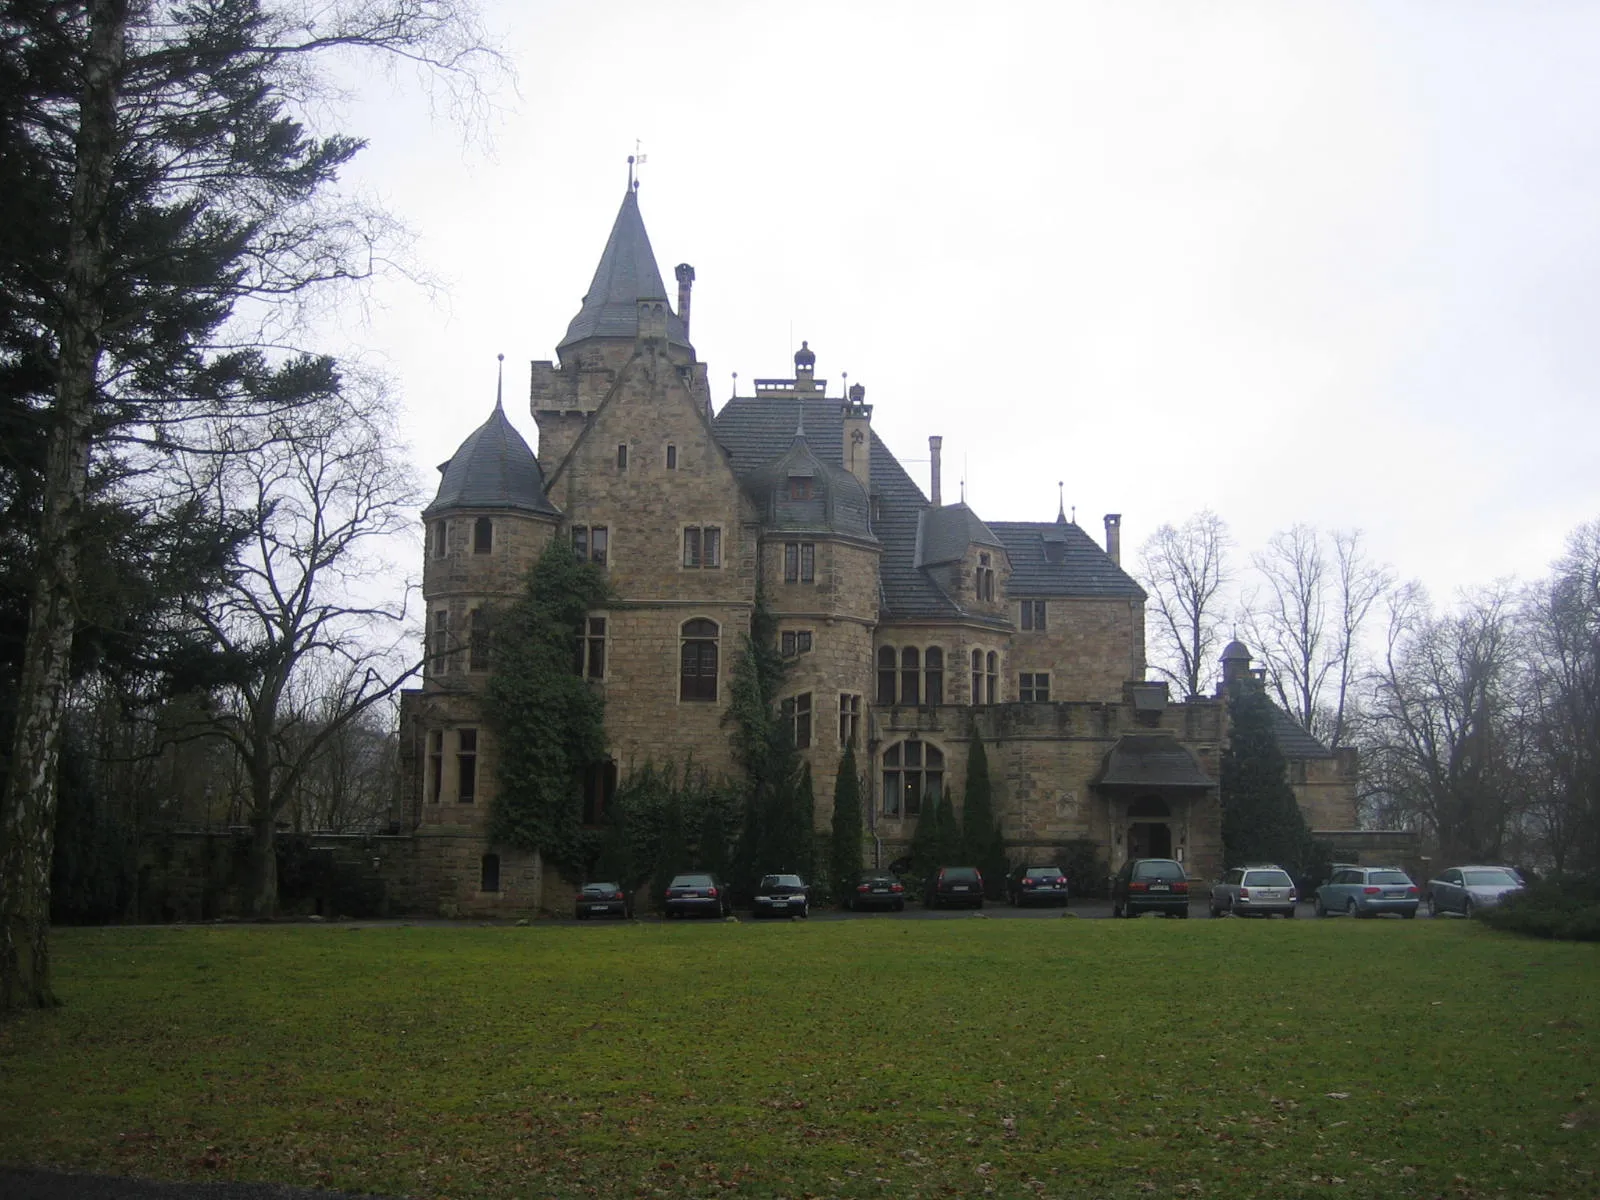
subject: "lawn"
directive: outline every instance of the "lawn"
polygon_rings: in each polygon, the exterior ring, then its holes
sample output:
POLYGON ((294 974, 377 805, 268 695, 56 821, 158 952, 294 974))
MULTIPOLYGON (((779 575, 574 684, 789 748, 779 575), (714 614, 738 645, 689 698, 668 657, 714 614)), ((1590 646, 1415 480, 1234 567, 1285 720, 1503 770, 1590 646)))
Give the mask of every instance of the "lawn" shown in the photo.
POLYGON ((61 1010, 0 1022, 0 1163, 198 1180, 249 1179, 417 1196, 1112 1196, 1571 1197, 1600 1195, 1600 1105, 1589 1097, 1600 1055, 1600 951, 1593 945, 1518 940, 1463 921, 875 920, 432 928, 315 926, 60 930, 55 939, 61 1010))

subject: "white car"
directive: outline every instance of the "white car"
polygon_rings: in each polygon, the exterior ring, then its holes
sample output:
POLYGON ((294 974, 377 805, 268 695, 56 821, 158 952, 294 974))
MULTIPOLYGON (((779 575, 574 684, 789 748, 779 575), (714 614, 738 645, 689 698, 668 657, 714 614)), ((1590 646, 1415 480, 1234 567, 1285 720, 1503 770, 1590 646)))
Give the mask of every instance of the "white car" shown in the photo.
POLYGON ((1429 914, 1436 917, 1444 913, 1455 913, 1469 918, 1478 910, 1496 905, 1506 896, 1523 889, 1524 883, 1514 870, 1505 867, 1469 865, 1447 869, 1428 883, 1428 902, 1429 914))
POLYGON ((1225 913, 1238 916, 1258 915, 1266 917, 1275 913, 1293 919, 1298 896, 1292 877, 1281 868, 1273 864, 1230 869, 1211 889, 1210 915, 1215 918, 1225 913))

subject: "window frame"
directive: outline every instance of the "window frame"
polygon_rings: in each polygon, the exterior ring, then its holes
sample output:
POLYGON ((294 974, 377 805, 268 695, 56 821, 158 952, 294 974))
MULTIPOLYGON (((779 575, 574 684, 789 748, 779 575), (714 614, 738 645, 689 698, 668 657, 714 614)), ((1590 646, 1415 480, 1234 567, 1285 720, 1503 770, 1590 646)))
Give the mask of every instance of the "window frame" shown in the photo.
POLYGON ((686 525, 682 527, 682 568, 688 570, 709 570, 720 569, 722 565, 721 540, 722 525, 705 524, 701 525, 686 525))
POLYGON ((814 631, 809 629, 780 630, 779 641, 780 656, 790 658, 812 652, 814 645, 814 631))
POLYGON ((708 618, 700 617, 687 620, 680 624, 679 639, 679 676, 678 699, 680 703, 717 703, 720 687, 720 624, 708 618), (689 653, 691 647, 695 647, 695 669, 690 672, 689 653), (699 683, 691 685, 689 681, 710 679, 709 685, 699 683), (704 669, 708 661, 705 653, 709 646, 709 673, 704 669), (713 632, 707 634, 706 628, 713 632))
POLYGON ((456 730, 457 740, 456 760, 457 772, 456 803, 461 804, 475 804, 479 779, 478 760, 480 750, 477 727, 465 727, 456 730))
POLYGON ((664 465, 666 470, 678 470, 678 447, 673 443, 669 443, 665 445, 664 460, 664 465))
POLYGON ((472 551, 473 555, 491 555, 494 551, 494 535, 495 531, 493 518, 488 516, 480 516, 475 518, 473 526, 472 551))
POLYGON ((1035 702, 1042 703, 1050 701, 1050 672, 1023 672, 1018 674, 1019 684, 1018 699, 1023 702, 1035 702))
POLYGON ((492 612, 482 606, 468 610, 467 657, 467 669, 469 673, 481 673, 492 669, 492 612))
POLYGON ((448 552, 448 519, 440 518, 432 522, 430 530, 431 556, 436 559, 442 559, 446 557, 448 552))
POLYGON ((1040 599, 1025 599, 1020 601, 1019 627, 1022 631, 1039 632, 1047 632, 1047 601, 1040 599))
POLYGON ((784 583, 811 584, 815 582, 815 541, 790 541, 784 543, 784 583))
POLYGON ((881 753, 879 762, 882 791, 880 799, 880 815, 896 819, 919 817, 926 811, 924 801, 930 806, 938 803, 939 796, 930 796, 930 784, 936 781, 942 792, 946 770, 946 757, 942 749, 931 742, 908 738, 885 747, 881 753))
POLYGON ((805 692, 781 700, 780 711, 791 735, 793 748, 798 751, 809 750, 812 744, 813 724, 813 693, 805 692))
POLYGON ((975 597, 981 601, 993 601, 995 597, 995 572, 992 562, 992 555, 988 552, 978 552, 978 564, 975 571, 975 597))
POLYGON ((859 734, 860 719, 863 696, 858 693, 839 693, 839 736, 841 748, 851 744, 859 734))
POLYGON ((577 645, 575 657, 575 672, 584 679, 603 682, 606 677, 609 628, 608 614, 586 614, 581 623, 577 635, 577 645))

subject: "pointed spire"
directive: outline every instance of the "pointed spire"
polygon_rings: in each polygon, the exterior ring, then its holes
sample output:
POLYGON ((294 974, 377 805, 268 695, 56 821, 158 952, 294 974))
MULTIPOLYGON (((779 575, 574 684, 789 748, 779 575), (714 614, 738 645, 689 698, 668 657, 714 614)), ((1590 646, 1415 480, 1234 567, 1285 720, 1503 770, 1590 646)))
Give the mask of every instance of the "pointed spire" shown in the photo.
MULTIPOLYGON (((638 336, 638 305, 641 300, 658 300, 667 305, 668 296, 641 216, 630 164, 630 182, 588 290, 558 349, 562 349, 582 340, 595 337, 632 339, 638 336)), ((667 308, 667 341, 682 348, 690 346, 680 317, 667 308)))
POLYGON ((497 354, 498 365, 497 380, 497 390, 495 406, 496 411, 503 411, 503 373, 504 353, 497 354))
POLYGON ((1064 481, 1058 481, 1058 490, 1059 504, 1057 522, 1059 524, 1067 524, 1067 519, 1064 501, 1064 481))
POLYGON ((802 402, 797 409, 797 425, 795 436, 795 441, 804 441, 806 437, 804 423, 804 405, 802 402))

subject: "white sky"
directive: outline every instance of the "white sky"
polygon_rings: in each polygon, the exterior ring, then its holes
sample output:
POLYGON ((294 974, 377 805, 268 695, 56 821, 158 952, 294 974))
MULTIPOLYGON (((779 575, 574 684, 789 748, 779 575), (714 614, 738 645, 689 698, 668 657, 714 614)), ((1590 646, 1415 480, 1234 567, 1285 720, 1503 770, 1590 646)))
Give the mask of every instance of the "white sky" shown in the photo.
POLYGON ((739 378, 787 376, 802 337, 835 395, 843 372, 866 386, 876 430, 927 489, 927 435, 944 436, 944 492, 994 520, 1052 520, 1058 487, 1097 540, 1104 512, 1121 511, 1126 565, 1154 527, 1209 505, 1231 524, 1242 558, 1294 521, 1365 530, 1373 554, 1447 601, 1459 586, 1542 575, 1574 525, 1600 516, 1600 6, 1590 2, 1026 2, 485 0, 519 74, 484 153, 418 96, 369 79, 343 127, 373 142, 349 177, 409 222, 442 295, 392 280, 341 334, 398 382, 430 496, 441 463, 493 405, 496 353, 506 354, 508 412, 533 444, 526 363, 551 357, 588 284, 626 185, 626 157, 642 140, 641 207, 670 294, 674 263, 696 266, 691 334, 719 404, 739 378))

